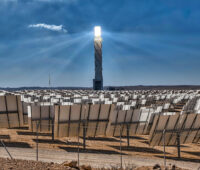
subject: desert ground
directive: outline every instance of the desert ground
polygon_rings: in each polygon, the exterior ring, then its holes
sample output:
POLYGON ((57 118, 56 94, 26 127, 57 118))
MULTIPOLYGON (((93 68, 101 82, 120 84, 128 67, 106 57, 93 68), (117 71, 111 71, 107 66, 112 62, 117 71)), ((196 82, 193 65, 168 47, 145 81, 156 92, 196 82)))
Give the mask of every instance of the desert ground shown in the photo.
MULTIPOLYGON (((107 138, 105 137, 87 138, 86 143, 86 149, 83 149, 83 142, 82 138, 75 137, 56 139, 52 142, 51 134, 45 133, 38 133, 38 140, 39 156, 37 160, 50 163, 52 162, 61 164, 66 161, 70 161, 72 160, 77 161, 79 157, 80 164, 81 165, 89 165, 94 168, 105 168, 120 167, 121 158, 122 160, 123 167, 130 167, 153 166, 156 164, 164 165, 164 161, 163 146, 150 147, 148 141, 148 136, 137 136, 131 137, 130 142, 130 147, 127 146, 127 140, 124 136, 122 139, 121 148, 121 153, 120 150, 120 138, 118 137, 107 138), (79 151, 79 155, 78 157, 78 149, 79 151)), ((13 158, 15 159, 32 160, 36 160, 36 133, 30 131, 27 127, 16 129, 0 129, 0 137, 6 145, 8 150, 13 158)), ((200 144, 189 144, 185 145, 181 145, 181 157, 179 160, 177 157, 177 148, 174 146, 170 146, 166 147, 166 159, 167 165, 172 165, 174 164, 179 167, 186 169, 198 169, 200 166, 200 144)), ((10 158, 6 151, 2 145, 0 145, 0 158, 10 158)))

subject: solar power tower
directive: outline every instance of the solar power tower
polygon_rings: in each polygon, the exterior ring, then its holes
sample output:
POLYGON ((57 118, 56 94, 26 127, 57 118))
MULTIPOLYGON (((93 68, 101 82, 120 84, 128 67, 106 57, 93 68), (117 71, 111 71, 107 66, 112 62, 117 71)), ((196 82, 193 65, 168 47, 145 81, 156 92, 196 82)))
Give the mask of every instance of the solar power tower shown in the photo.
POLYGON ((96 90, 103 90, 103 83, 102 66, 102 44, 101 31, 101 27, 99 26, 95 26, 94 31, 94 41, 95 57, 95 78, 93 80, 93 89, 96 90))

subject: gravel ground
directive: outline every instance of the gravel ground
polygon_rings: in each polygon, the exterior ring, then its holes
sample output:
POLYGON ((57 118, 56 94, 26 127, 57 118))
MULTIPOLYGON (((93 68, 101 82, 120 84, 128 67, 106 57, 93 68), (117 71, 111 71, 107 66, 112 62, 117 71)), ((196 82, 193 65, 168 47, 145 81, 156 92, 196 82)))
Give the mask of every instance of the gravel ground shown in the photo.
MULTIPOLYGON (((76 169, 87 170, 91 170, 93 169, 89 166, 81 166, 80 168, 76 167, 73 168, 65 165, 69 163, 67 163, 59 164, 51 162, 52 163, 40 162, 41 161, 35 162, 37 161, 24 160, 10 159, 0 158, 0 170, 63 170, 76 169)), ((128 169, 139 170, 147 170, 160 169, 164 170, 164 167, 157 164, 158 165, 150 166, 132 167, 127 167, 128 169)), ((176 167, 168 166, 168 169, 171 170, 187 170, 176 167)), ((116 167, 112 169, 121 169, 116 167)))
MULTIPOLYGON (((56 139, 53 143, 49 134, 45 134, 39 133, 39 137, 38 141, 39 145, 39 161, 61 163, 67 160, 77 160, 78 155, 77 153, 79 145, 80 149, 80 164, 84 165, 88 164, 95 168, 101 168, 103 167, 108 168, 112 166, 120 166, 120 142, 119 138, 112 138, 98 137, 94 139, 89 137, 86 142, 86 150, 83 150, 82 145, 82 141, 81 137, 78 144, 78 138, 70 138, 56 139)), ((130 139, 130 147, 127 148, 127 143, 126 138, 122 138, 122 144, 123 166, 131 165, 139 167, 144 166, 152 166, 158 163, 163 166, 163 146, 155 147, 150 147, 148 143, 148 136, 135 136, 130 139)), ((31 132, 26 128, 22 128, 20 129, 0 129, 0 139, 2 139, 13 157, 13 158, 17 159, 30 160, 36 160, 36 138, 35 133, 31 132)), ((200 144, 190 144, 186 145, 182 145, 181 150, 181 160, 177 161, 177 148, 172 146, 166 147, 166 152, 167 164, 175 164, 180 167, 186 169, 197 170, 200 166, 200 144)), ((0 157, 9 158, 9 157, 2 145, 0 143, 0 157)))
POLYGON ((0 158, 0 170, 45 170, 43 169, 50 170, 64 170, 71 169, 68 167, 63 166, 65 165, 53 163, 39 162, 27 160, 18 160, 12 159, 14 160, 8 159, 0 158))
MULTIPOLYGON (((90 165, 94 168, 103 168, 120 167, 120 155, 110 154, 100 154, 84 153, 80 153, 79 157, 80 161, 80 165, 90 165)), ((61 164, 66 161, 77 161, 78 155, 77 153, 73 153, 64 151, 60 151, 53 149, 39 149, 39 161, 47 162, 50 163, 52 162, 56 163, 61 164)), ((128 166, 131 167, 152 166, 153 166, 158 163, 158 164, 163 165, 163 159, 159 158, 139 156, 132 156, 124 155, 122 156, 122 160, 123 166, 124 168, 128 166)), ((29 148, 18 148, 10 147, 8 149, 11 154, 15 159, 32 160, 36 160, 36 154, 35 149, 29 148)), ((200 163, 195 163, 184 161, 167 160, 167 165, 176 165, 179 167, 186 169, 196 170, 200 167, 200 163)), ((5 148, 0 148, 0 156, 6 158, 10 158, 4 149, 5 148)))

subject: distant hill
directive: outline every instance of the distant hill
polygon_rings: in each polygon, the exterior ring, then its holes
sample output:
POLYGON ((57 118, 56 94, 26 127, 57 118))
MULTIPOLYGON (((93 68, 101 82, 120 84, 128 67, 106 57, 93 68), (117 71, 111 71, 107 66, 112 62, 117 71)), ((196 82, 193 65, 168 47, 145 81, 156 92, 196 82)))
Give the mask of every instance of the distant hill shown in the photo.
MULTIPOLYGON (((139 85, 137 86, 105 86, 104 89, 107 90, 200 90, 200 85, 173 85, 175 86, 166 85, 148 86, 139 85)), ((50 87, 52 88, 46 87, 27 87, 9 88, 10 87, 4 88, 0 87, 0 90, 14 91, 19 90, 41 90, 50 89, 67 90, 92 90, 92 87, 50 87)))
POLYGON ((52 88, 46 87, 20 87, 12 88, 8 87, 4 88, 0 87, 0 90, 12 91, 21 90, 42 90, 51 89, 66 90, 88 90, 93 88, 85 87, 50 87, 52 88))
POLYGON ((112 86, 104 87, 105 89, 110 90, 196 90, 200 89, 200 85, 176 85, 172 86, 168 85, 164 85, 160 86, 162 85, 153 86, 149 85, 151 86, 146 86, 141 85, 137 86, 112 86))

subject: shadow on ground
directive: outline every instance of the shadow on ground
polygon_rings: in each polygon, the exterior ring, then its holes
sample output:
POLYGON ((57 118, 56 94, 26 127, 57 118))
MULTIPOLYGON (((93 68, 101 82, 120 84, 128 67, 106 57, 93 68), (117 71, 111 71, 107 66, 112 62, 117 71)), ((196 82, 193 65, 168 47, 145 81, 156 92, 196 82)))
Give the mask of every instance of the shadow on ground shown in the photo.
MULTIPOLYGON (((169 156, 166 156, 166 159, 174 160, 179 161, 185 161, 189 162, 200 163, 200 159, 190 158, 181 158, 169 156)), ((163 158, 163 156, 155 156, 159 158, 163 158)))
MULTIPOLYGON (((135 140, 133 139, 142 140, 148 140, 142 137, 136 136, 131 136, 128 138, 135 140)), ((122 136, 123 139, 127 139, 127 136, 122 136)), ((116 138, 120 138, 120 136, 115 136, 116 138)))
MULTIPOLYGON (((22 142, 11 142, 3 141, 6 147, 13 147, 26 148, 32 148, 28 143, 22 142)), ((3 146, 0 142, 0 147, 4 147, 3 146)))
POLYGON ((10 135, 0 135, 0 139, 10 139, 10 135))
POLYGON ((54 144, 69 145, 77 145, 78 147, 78 145, 82 146, 83 144, 79 142, 80 143, 76 142, 66 141, 67 142, 59 140, 45 139, 40 139, 36 140, 38 139, 33 139, 34 142, 37 142, 38 140, 38 143, 43 143, 54 144))
MULTIPOLYGON (((177 148, 177 145, 168 145, 165 147, 173 147, 177 148)), ((179 147, 184 148, 189 148, 189 146, 182 145, 179 147)))
MULTIPOLYGON (((31 132, 27 131, 29 132, 21 131, 17 131, 17 134, 20 135, 25 135, 32 136, 36 136, 37 134, 36 132, 31 132)), ((38 136, 52 136, 52 134, 50 133, 39 133, 38 132, 38 136)))
MULTIPOLYGON (((120 152, 108 150, 105 150, 101 149, 103 150, 97 149, 89 149, 85 148, 87 149, 79 148, 79 152, 82 153, 87 153, 102 154, 120 154, 120 152)), ((78 148, 76 147, 77 148, 73 147, 59 147, 59 148, 64 150, 68 152, 76 152, 77 153, 78 152, 78 148)), ((126 154, 122 153, 122 155, 128 155, 126 154)))
POLYGON ((149 145, 149 141, 139 141, 142 143, 149 145))
POLYGON ((188 151, 182 151, 182 152, 193 155, 198 156, 200 157, 200 152, 196 152, 188 151))
MULTIPOLYGON (((115 142, 120 142, 120 140, 115 138, 101 137, 87 137, 86 140, 91 140, 98 141, 102 141, 115 142)), ((82 138, 83 140, 83 137, 79 137, 82 138)))
MULTIPOLYGON (((137 152, 150 153, 159 154, 163 154, 163 152, 159 150, 152 148, 142 147, 136 146, 138 147, 134 146, 123 146, 121 147, 122 151, 128 151, 137 152)), ((120 146, 109 146, 118 150, 120 150, 120 146)), ((168 154, 167 152, 166 154, 168 154)))
POLYGON ((16 129, 25 130, 29 130, 29 128, 27 127, 13 127, 8 129, 16 129))

